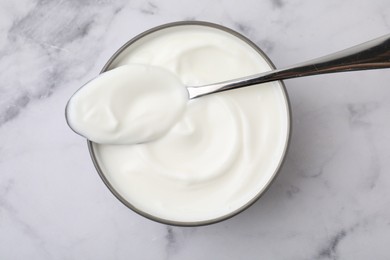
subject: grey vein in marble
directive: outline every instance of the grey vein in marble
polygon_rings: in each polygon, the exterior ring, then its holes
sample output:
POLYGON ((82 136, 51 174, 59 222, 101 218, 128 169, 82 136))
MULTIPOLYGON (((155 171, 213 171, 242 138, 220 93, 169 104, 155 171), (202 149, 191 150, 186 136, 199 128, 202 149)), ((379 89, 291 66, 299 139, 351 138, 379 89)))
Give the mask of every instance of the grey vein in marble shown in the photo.
POLYGON ((348 104, 347 106, 349 114, 349 120, 351 127, 365 127, 370 126, 370 122, 367 120, 367 116, 371 113, 380 108, 380 104, 376 102, 369 102, 371 103, 348 104))
MULTIPOLYGON (((45 247, 45 240, 40 236, 38 231, 32 226, 19 217, 17 210, 9 203, 3 198, 0 198, 0 219, 4 219, 6 216, 3 215, 8 215, 8 218, 11 219, 14 224, 19 230, 21 232, 31 241, 35 244, 38 249, 42 252, 45 257, 50 257, 50 253, 45 247)), ((5 187, 5 192, 9 192, 13 184, 13 180, 8 183, 10 184, 5 187)), ((2 197, 7 194, 2 193, 2 197)))
POLYGON ((337 247, 342 240, 343 239, 347 236, 347 232, 344 230, 342 230, 338 232, 333 236, 331 238, 325 247, 320 251, 318 260, 319 259, 331 259, 336 260, 338 259, 337 254, 337 247))
MULTIPOLYGON (((14 22, 7 32, 8 43, 1 52, 3 57, 0 61, 0 67, 4 73, 0 76, 0 80, 5 87, 1 88, 0 93, 8 98, 0 100, 0 126, 13 119, 34 100, 35 101, 51 96, 53 91, 68 81, 69 72, 79 69, 80 75, 74 74, 72 78, 77 77, 82 77, 88 68, 92 67, 94 61, 92 52, 74 48, 74 42, 86 40, 91 43, 98 42, 97 36, 89 36, 91 30, 99 26, 108 26, 98 21, 103 16, 111 16, 118 10, 116 4, 109 8, 110 12, 103 13, 98 8, 114 2, 90 1, 86 2, 72 1, 39 1, 34 8, 25 15, 14 22), (23 81, 20 75, 31 75, 35 76, 29 81, 23 81), (17 67, 9 66, 17 63, 17 67), (99 4, 96 7, 90 4, 99 4)), ((94 50, 98 51, 99 47, 94 50)))
POLYGON ((237 22, 236 24, 235 22, 235 27, 236 27, 238 31, 245 35, 249 35, 249 34, 254 31, 253 30, 250 26, 244 23, 241 23, 237 22))
POLYGON ((152 15, 156 14, 156 13, 158 10, 158 6, 154 3, 150 1, 147 1, 144 5, 144 6, 140 8, 140 11, 145 14, 152 15))
POLYGON ((288 189, 286 191, 288 198, 292 198, 298 193, 301 191, 299 187, 292 185, 290 185, 288 189))
POLYGON ((366 185, 370 190, 374 188, 379 177, 381 172, 381 168, 379 156, 374 142, 372 139, 371 129, 372 127, 372 123, 370 120, 370 114, 375 112, 376 110, 380 109, 381 105, 377 102, 368 102, 370 103, 348 104, 349 118, 349 122, 352 129, 364 131, 364 137, 367 143, 367 148, 370 152, 369 161, 370 163, 368 168, 370 173, 365 181, 366 185))
POLYGON ((274 6, 274 7, 278 8, 282 8, 284 5, 284 1, 282 0, 271 0, 271 1, 274 6))
POLYGON ((165 247, 166 254, 166 258, 167 260, 176 252, 177 248, 176 234, 172 226, 166 226, 166 236, 165 234, 166 242, 166 249, 165 247))

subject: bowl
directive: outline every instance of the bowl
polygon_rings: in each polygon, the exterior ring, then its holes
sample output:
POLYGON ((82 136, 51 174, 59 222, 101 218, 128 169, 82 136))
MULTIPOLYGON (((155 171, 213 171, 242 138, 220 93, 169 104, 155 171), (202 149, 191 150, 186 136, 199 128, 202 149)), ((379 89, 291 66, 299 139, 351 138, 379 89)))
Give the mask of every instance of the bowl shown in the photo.
MULTIPOLYGON (((198 221, 180 221, 167 218, 163 218, 147 212, 129 202, 112 182, 109 177, 97 155, 96 146, 93 142, 88 141, 88 146, 92 161, 101 179, 114 196, 127 207, 137 213, 149 219, 160 223, 177 226, 197 226, 213 224, 230 218, 238 214, 246 209, 258 200, 267 190, 277 175, 284 161, 289 144, 291 132, 291 110, 288 95, 283 82, 279 80, 277 83, 282 92, 286 108, 286 114, 287 133, 277 165, 261 187, 251 199, 238 208, 220 216, 209 219, 205 219, 198 221)), ((258 54, 261 59, 265 60, 270 68, 275 69, 275 67, 265 53, 251 41, 239 33, 226 27, 213 23, 197 21, 181 21, 158 26, 144 32, 130 40, 115 52, 102 69, 101 73, 111 69, 120 64, 127 52, 131 51, 131 47, 141 44, 145 38, 160 34, 167 30, 174 28, 187 28, 184 26, 196 26, 212 28, 229 34, 239 39, 243 42, 251 47, 258 54)))

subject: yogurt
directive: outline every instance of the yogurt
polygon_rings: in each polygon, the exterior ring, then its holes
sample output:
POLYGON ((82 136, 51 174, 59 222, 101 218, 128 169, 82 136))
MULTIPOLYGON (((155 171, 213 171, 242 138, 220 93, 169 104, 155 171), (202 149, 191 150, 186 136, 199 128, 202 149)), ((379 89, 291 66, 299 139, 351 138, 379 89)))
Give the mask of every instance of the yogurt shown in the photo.
POLYGON ((94 142, 105 144, 134 144, 152 141, 164 135, 179 119, 184 112, 188 97, 188 93, 184 86, 177 77, 168 71, 158 67, 133 64, 118 67, 102 74, 95 79, 89 82, 74 94, 68 103, 66 111, 66 115, 69 126, 76 132, 94 142))
MULTIPOLYGON (((209 223, 226 218, 240 211, 259 197, 273 179, 281 164, 287 147, 290 128, 288 101, 281 82, 268 83, 214 94, 188 101, 185 110, 175 124, 161 137, 151 142, 129 145, 114 145, 91 143, 91 151, 99 172, 108 186, 126 205, 145 216, 166 223, 182 225, 192 225, 209 223)), ((227 31, 207 26, 194 24, 168 27, 147 34, 131 44, 113 59, 107 70, 129 64, 141 64, 163 68, 176 75, 184 85, 193 86, 214 83, 270 70, 271 66, 263 56, 247 42, 227 31)))

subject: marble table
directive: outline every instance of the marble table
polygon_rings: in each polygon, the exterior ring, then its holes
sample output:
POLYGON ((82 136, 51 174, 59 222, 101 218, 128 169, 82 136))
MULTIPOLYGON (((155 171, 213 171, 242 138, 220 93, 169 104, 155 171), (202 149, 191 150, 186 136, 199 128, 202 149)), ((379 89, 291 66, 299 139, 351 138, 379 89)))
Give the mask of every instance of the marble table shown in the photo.
POLYGON ((0 259, 171 259, 390 259, 390 70, 383 70, 327 75, 286 81, 292 107, 293 129, 291 144, 284 167, 268 192, 248 210, 229 220, 213 225, 194 228, 171 227, 150 221, 132 212, 115 199, 99 178, 90 160, 85 140, 75 134, 68 128, 64 119, 64 107, 71 94, 90 78, 96 75, 115 50, 138 33, 163 23, 181 20, 203 20, 218 23, 239 31, 263 48, 278 67, 284 66, 332 52, 390 32, 390 4, 388 0, 302 1, 273 0, 219 1, 199 0, 195 1, 87 0, 82 1, 0 0, 0 259))

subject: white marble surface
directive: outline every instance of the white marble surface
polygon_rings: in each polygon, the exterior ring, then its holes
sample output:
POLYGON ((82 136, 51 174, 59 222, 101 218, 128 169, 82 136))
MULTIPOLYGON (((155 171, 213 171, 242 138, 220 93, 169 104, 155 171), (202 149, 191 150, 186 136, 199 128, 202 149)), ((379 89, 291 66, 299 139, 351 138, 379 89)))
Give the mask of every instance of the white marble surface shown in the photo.
POLYGON ((291 100, 294 125, 290 149, 282 171, 268 192, 251 208, 230 220, 210 226, 194 228, 171 227, 149 221, 130 211, 114 198, 98 177, 90 160, 85 141, 70 130, 64 121, 64 107, 68 98, 79 86, 97 74, 110 55, 127 40, 148 28, 171 21, 194 19, 219 23, 237 30, 249 37, 267 52, 278 68, 331 52, 390 32, 390 4, 388 0, 303 1, 272 0, 218 1, 172 1, 56 0, 0 0, 0 259, 251 259, 390 259, 390 70, 385 70, 331 75, 286 81, 291 100))

